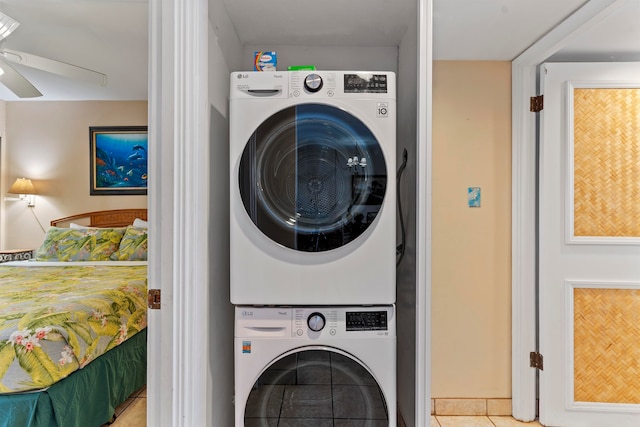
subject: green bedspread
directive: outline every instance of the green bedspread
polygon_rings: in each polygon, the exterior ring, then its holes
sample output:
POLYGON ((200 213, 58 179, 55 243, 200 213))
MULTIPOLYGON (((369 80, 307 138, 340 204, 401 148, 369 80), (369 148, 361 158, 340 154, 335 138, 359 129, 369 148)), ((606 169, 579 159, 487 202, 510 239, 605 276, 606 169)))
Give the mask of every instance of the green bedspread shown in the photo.
POLYGON ((146 329, 106 353, 83 369, 76 371, 66 378, 43 391, 0 395, 0 427, 97 427, 106 423, 113 415, 116 407, 123 402, 135 391, 140 389, 146 382, 146 329))
POLYGON ((0 393, 8 393, 42 389, 48 387, 88 364, 94 359, 116 346, 146 327, 146 288, 147 266, 87 266, 24 267, 0 265, 0 393))

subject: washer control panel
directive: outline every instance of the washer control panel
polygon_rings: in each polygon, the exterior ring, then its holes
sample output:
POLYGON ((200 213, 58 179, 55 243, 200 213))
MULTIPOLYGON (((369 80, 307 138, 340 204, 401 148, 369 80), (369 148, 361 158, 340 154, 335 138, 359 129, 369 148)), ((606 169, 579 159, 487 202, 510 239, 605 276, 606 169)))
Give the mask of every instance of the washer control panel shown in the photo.
POLYGON ((324 314, 317 312, 310 314, 307 320, 307 324, 310 330, 317 332, 321 331, 325 327, 326 321, 324 314))
POLYGON ((332 307, 323 306, 305 307, 292 306, 284 307, 254 306, 235 306, 236 318, 234 332, 236 338, 263 339, 280 339, 289 337, 297 339, 320 340, 385 337, 394 337, 396 333, 395 312, 395 306, 391 305, 386 306, 354 306, 332 307))
POLYGON ((382 330, 384 331, 388 330, 387 319, 387 311, 384 310, 380 311, 350 311, 346 312, 346 331, 377 331, 382 330))
POLYGON ((293 307, 292 331, 292 337, 305 338, 352 338, 395 335, 394 306, 379 306, 377 307, 293 307))
POLYGON ((319 336, 321 334, 328 334, 334 337, 338 332, 338 310, 319 308, 293 308, 293 323, 292 332, 295 337, 319 336))

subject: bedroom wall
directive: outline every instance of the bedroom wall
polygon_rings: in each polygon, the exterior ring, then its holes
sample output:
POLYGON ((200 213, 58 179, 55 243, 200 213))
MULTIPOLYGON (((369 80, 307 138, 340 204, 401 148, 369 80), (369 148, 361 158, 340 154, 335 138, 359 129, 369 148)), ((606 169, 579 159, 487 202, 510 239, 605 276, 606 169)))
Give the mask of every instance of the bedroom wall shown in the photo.
POLYGON ((147 207, 147 196, 90 196, 89 126, 147 125, 147 101, 72 101, 56 102, 18 101, 5 103, 5 129, 2 135, 3 152, 2 167, 2 196, 6 196, 6 191, 17 177, 31 178, 38 194, 34 208, 28 208, 25 202, 3 201, 5 219, 1 223, 2 249, 35 248, 39 246, 52 219, 89 211, 123 208, 147 207))
POLYGON ((479 62, 434 61, 433 90, 433 211, 432 308, 432 398, 511 398, 511 260, 510 256, 511 222, 511 62, 479 62), (481 208, 470 208, 467 204, 467 187, 481 187, 481 208))
MULTIPOLYGON (((5 142, 6 126, 6 101, 0 101, 0 195, 6 195, 5 190, 12 184, 5 184, 8 180, 7 176, 6 157, 6 146, 5 142)), ((5 204, 0 202, 0 248, 4 248, 5 237, 4 232, 5 228, 4 227, 6 215, 5 210, 5 204)), ((2 200, 1 196, 0 200, 2 200)))

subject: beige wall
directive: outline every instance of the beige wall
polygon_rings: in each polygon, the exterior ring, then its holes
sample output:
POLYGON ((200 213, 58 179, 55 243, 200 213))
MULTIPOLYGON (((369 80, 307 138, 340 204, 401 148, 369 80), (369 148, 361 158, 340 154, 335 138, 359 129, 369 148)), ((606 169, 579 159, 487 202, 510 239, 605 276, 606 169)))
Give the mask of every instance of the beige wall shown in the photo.
POLYGON ((81 101, 51 102, 21 101, 4 103, 5 124, 2 136, 3 155, 1 167, 2 195, 6 195, 6 191, 16 178, 23 176, 32 179, 38 193, 35 208, 29 209, 24 202, 2 201, 4 220, 0 229, 0 240, 2 248, 36 248, 42 241, 44 233, 38 224, 38 219, 45 230, 52 219, 89 211, 122 208, 147 207, 147 196, 90 196, 89 139, 89 126, 147 125, 147 101, 81 101))
POLYGON ((511 185, 511 64, 507 62, 477 62, 435 61, 434 66, 433 99, 433 229, 432 314, 432 398, 511 398, 511 293, 510 289, 511 185), (481 208, 470 208, 467 204, 467 187, 481 187, 481 208))

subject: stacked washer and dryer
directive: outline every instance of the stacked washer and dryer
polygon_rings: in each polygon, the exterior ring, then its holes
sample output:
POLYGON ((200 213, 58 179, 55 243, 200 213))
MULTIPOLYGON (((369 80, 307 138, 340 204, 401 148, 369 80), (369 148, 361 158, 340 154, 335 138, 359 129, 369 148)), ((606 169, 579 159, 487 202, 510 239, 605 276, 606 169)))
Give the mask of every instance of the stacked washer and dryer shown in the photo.
POLYGON ((396 426, 396 315, 395 311, 396 207, 396 109, 395 74, 391 72, 293 71, 289 72, 238 72, 231 75, 230 112, 230 217, 231 301, 235 306, 235 427, 270 426, 396 426))

